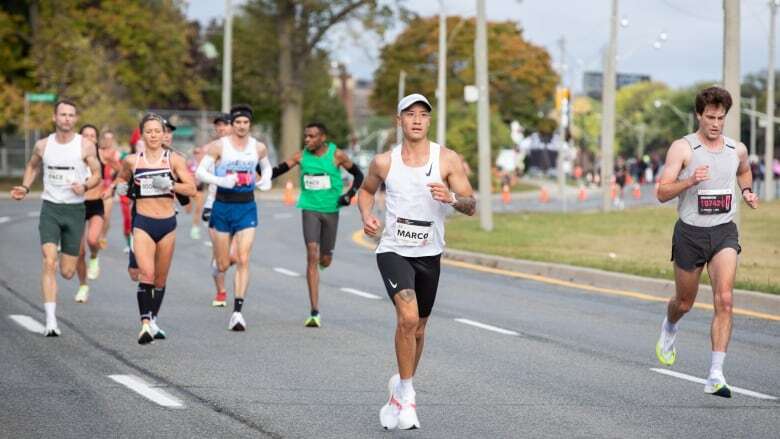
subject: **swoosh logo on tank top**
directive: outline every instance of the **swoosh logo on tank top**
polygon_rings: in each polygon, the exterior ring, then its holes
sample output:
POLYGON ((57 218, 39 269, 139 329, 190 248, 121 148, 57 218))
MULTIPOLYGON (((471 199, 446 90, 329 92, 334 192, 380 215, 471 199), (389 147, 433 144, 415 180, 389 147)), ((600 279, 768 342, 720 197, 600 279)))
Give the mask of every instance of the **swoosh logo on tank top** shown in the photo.
POLYGON ((430 176, 432 171, 432 164, 431 164, 428 171, 426 172, 426 176, 430 176))

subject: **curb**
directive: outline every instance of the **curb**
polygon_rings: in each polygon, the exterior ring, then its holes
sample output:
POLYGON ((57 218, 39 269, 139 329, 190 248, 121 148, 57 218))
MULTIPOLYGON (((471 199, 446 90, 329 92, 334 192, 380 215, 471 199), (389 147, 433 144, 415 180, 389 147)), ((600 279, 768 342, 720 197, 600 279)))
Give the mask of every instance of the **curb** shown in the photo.
MULTIPOLYGON (((601 288, 617 288, 639 292, 666 300, 673 296, 675 289, 674 282, 670 280, 656 279, 589 268, 579 267, 561 264, 540 262, 509 258, 453 249, 446 249, 443 256, 448 259, 488 267, 518 272, 601 288)), ((734 289, 734 302, 735 306, 758 313, 775 314, 773 320, 780 320, 780 295, 734 289)), ((712 288, 708 285, 700 284, 697 302, 712 305, 712 288)))

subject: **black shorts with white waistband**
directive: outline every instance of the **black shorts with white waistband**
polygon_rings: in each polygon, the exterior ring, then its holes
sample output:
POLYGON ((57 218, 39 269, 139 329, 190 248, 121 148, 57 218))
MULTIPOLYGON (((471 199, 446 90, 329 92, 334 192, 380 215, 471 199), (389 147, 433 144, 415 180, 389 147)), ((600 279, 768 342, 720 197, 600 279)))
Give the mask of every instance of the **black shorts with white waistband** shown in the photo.
POLYGON ((377 263, 391 301, 398 292, 409 289, 415 292, 418 306, 419 318, 425 318, 430 316, 436 297, 440 273, 441 254, 432 256, 414 257, 407 257, 391 252, 377 253, 377 263))

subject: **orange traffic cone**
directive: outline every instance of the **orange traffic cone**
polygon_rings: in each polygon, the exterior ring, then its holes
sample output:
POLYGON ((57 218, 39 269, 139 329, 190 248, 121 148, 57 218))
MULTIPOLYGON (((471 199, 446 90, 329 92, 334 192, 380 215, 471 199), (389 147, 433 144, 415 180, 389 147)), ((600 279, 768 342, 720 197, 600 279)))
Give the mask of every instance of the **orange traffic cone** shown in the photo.
POLYGON ((506 205, 510 204, 511 200, 511 194, 510 189, 508 184, 504 184, 502 187, 502 201, 504 205, 506 205))
POLYGON ((639 200, 641 197, 641 188, 639 184, 637 183, 635 183, 633 189, 633 195, 634 199, 639 200))
POLYGON ((581 202, 583 202, 587 200, 587 192, 584 186, 585 185, 580 185, 578 196, 578 200, 581 202))
POLYGON ((632 176, 629 174, 630 175, 626 175, 626 185, 630 185, 633 184, 634 181, 632 176))
POLYGON ((545 187, 542 187, 540 191, 539 201, 542 203, 546 203, 549 202, 549 194, 545 187))
POLYGON ((618 190, 618 187, 616 183, 612 183, 611 188, 611 199, 614 201, 616 199, 618 190))
POLYGON ((285 186, 285 189, 283 199, 284 204, 289 206, 295 204, 295 202, 293 190, 293 186, 292 182, 288 181, 285 186))

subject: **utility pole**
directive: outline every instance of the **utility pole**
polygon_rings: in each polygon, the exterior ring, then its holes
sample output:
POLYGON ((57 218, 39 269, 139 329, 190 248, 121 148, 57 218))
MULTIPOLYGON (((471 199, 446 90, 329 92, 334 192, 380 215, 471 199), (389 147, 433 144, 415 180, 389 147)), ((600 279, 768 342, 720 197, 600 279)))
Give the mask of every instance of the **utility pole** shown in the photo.
MULTIPOLYGON (((405 89, 406 73, 403 69, 399 72, 398 93, 398 103, 405 95, 405 89)), ((396 138, 397 144, 401 144, 403 140, 403 133, 400 124, 397 124, 396 134, 396 138)))
POLYGON ((477 0, 477 23, 475 45, 475 59, 477 86, 479 93, 479 97, 477 105, 478 115, 478 158, 479 208, 481 228, 486 231, 493 231, 492 204, 491 157, 491 149, 489 115, 489 104, 487 34, 485 12, 485 0, 477 0))
MULTIPOLYGON (((560 195, 562 202, 562 209, 565 214, 567 212, 566 185, 564 167, 564 148, 566 128, 563 122, 568 120, 568 114, 570 103, 566 102, 562 99, 559 118, 557 162, 556 170, 560 195)), ((565 37, 562 36, 558 41, 560 52, 560 64, 559 64, 561 83, 560 87, 565 89, 565 77, 566 69, 565 65, 566 53, 566 44, 565 37)))
MULTIPOLYGON (((731 108, 737 111, 730 111, 725 120, 724 135, 738 141, 740 140, 741 95, 740 78, 740 0, 724 0, 723 4, 724 12, 723 75, 723 86, 731 95, 733 103, 731 108)), ((739 203, 736 203, 734 221, 739 228, 741 221, 739 203)), ((737 194, 740 190, 737 182, 734 189, 737 194)))
POLYGON ((768 53, 767 82, 767 119, 765 139, 765 168, 764 201, 772 201, 775 197, 775 188, 773 167, 774 153, 774 130, 775 98, 775 72, 774 61, 776 20, 777 8, 780 1, 776 0, 770 0, 769 4, 770 10, 769 55, 768 53))
POLYGON ((613 148, 615 129, 615 109, 616 75, 617 38, 618 24, 618 0, 612 0, 612 4, 610 24, 610 40, 604 58, 604 65, 602 95, 601 154, 601 168, 602 200, 602 211, 608 211, 611 206, 611 196, 609 188, 613 173, 613 148))
POLYGON ((443 0, 439 0, 440 5, 439 24, 439 41, 438 72, 437 103, 437 144, 446 145, 446 121, 447 117, 446 96, 447 89, 446 82, 447 36, 447 17, 445 11, 443 0))
POLYGON ((752 111, 749 115, 750 121, 750 155, 756 155, 756 125, 757 119, 755 113, 757 110, 757 96, 752 96, 749 100, 750 106, 752 111))
POLYGON ((222 113, 230 112, 232 92, 232 25, 233 19, 232 4, 232 0, 225 0, 225 16, 223 50, 223 67, 222 90, 222 113))

